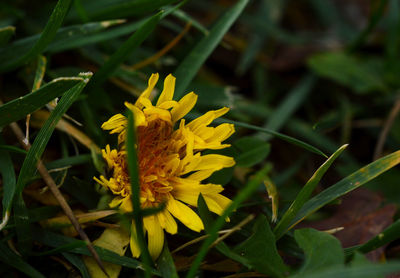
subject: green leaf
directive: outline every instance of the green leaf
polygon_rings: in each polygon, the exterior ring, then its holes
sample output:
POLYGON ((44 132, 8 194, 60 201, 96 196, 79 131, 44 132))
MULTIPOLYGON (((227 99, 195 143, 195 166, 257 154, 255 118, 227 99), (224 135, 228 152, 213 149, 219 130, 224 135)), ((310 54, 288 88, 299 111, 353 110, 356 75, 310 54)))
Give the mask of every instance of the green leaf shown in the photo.
POLYGON ((236 4, 225 13, 216 23, 210 31, 208 35, 203 38, 192 50, 179 65, 174 74, 174 75, 179 81, 176 85, 174 96, 175 99, 179 99, 183 95, 184 91, 190 83, 208 57, 218 45, 225 34, 236 20, 247 5, 248 0, 239 0, 236 4))
POLYGON ((388 89, 382 79, 381 71, 377 70, 377 65, 367 60, 360 60, 349 54, 338 52, 329 52, 313 55, 308 61, 309 67, 317 74, 324 77, 329 78, 343 85, 353 88, 356 92, 361 93, 371 92, 376 90, 386 92, 388 89))
POLYGON ((8 102, 0 107, 0 127, 4 126, 10 123, 18 120, 24 118, 28 114, 32 113, 45 105, 52 100, 61 95, 66 91, 79 83, 83 81, 83 78, 77 77, 72 77, 68 78, 61 78, 55 79, 49 83, 40 88, 40 89, 26 95, 8 102))
POLYGON ((32 48, 27 52, 15 59, 6 60, 6 62, 0 64, 0 72, 12 70, 25 63, 35 57, 43 51, 44 51, 48 44, 52 41, 55 36, 57 31, 61 25, 69 9, 72 0, 59 0, 56 5, 40 37, 32 48))
POLYGON ((22 257, 18 256, 16 253, 9 249, 9 248, 5 243, 1 242, 0 243, 0 261, 7 265, 8 265, 14 268, 30 277, 37 278, 45 278, 45 276, 44 276, 35 269, 25 262, 22 257))
POLYGON ((18 147, 17 147, 10 145, 0 145, 0 150, 5 151, 3 150, 7 151, 21 154, 26 155, 27 153, 28 152, 18 147))
POLYGON ((307 229, 296 230, 294 234, 296 240, 299 245, 304 251, 306 257, 304 263, 302 267, 299 271, 299 273, 313 272, 317 272, 322 269, 331 267, 335 266, 339 267, 344 265, 345 258, 344 256, 344 252, 338 239, 331 235, 325 232, 318 231, 314 229, 307 228, 307 229))
POLYGON ((186 278, 193 278, 196 274, 197 271, 200 266, 202 261, 206 255, 209 249, 209 247, 218 237, 218 231, 223 227, 225 223, 225 219, 244 201, 254 192, 261 183, 270 169, 270 166, 268 165, 256 173, 255 175, 235 197, 230 204, 219 217, 218 217, 209 231, 209 235, 203 243, 187 274, 186 278))
POLYGON ((233 143, 233 146, 239 149, 240 153, 239 155, 235 157, 236 165, 243 167, 251 167, 263 161, 268 155, 270 151, 270 144, 265 142, 264 141, 254 137, 243 137, 233 143))
POLYGON ((321 165, 301 190, 296 197, 296 198, 278 223, 274 230, 274 233, 277 239, 281 238, 284 235, 288 228, 290 223, 302 207, 309 199, 312 193, 325 173, 340 154, 346 149, 348 145, 344 145, 339 148, 336 152, 329 157, 323 165, 321 165))
POLYGON ((13 26, 5 26, 7 27, 0 28, 0 47, 8 43, 8 42, 14 34, 15 32, 15 27, 13 26))
POLYGON ((93 77, 92 81, 90 86, 98 86, 102 84, 117 68, 127 57, 130 54, 149 36, 154 29, 161 18, 162 12, 160 12, 149 19, 141 25, 137 31, 127 39, 109 59, 105 63, 96 73, 93 77))
POLYGON ((332 186, 317 195, 305 203, 302 208, 291 222, 289 226, 292 227, 294 226, 305 218, 325 205, 355 189, 366 183, 400 163, 400 151, 397 151, 371 163, 348 176, 332 186))
POLYGON ((287 135, 268 129, 256 126, 242 122, 234 121, 222 118, 220 118, 213 121, 216 123, 231 123, 235 125, 236 126, 254 130, 266 133, 272 135, 289 143, 296 145, 305 149, 311 152, 318 154, 322 156, 327 157, 322 151, 311 145, 302 141, 287 135))
POLYGON ((336 278, 340 277, 353 278, 376 278, 382 275, 387 275, 396 272, 400 271, 400 262, 390 262, 382 264, 375 264, 365 265, 350 267, 334 267, 313 273, 307 273, 291 276, 290 278, 336 278))
POLYGON ((237 247, 236 246, 235 251, 245 257, 254 268, 256 270, 261 273, 275 277, 284 277, 287 269, 277 250, 275 242, 275 237, 271 230, 270 226, 267 219, 264 215, 259 215, 253 228, 253 234, 245 241, 237 247))
POLYGON ((166 242, 164 244, 163 250, 160 255, 160 256, 157 261, 158 268, 160 272, 162 277, 167 278, 177 278, 179 277, 175 267, 174 261, 171 255, 166 242))

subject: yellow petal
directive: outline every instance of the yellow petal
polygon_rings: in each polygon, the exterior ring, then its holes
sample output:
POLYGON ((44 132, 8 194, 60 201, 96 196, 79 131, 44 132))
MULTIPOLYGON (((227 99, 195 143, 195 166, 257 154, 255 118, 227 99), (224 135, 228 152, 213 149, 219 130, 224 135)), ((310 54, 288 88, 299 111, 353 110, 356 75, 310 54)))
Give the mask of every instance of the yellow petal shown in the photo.
POLYGON ((186 226, 191 229, 197 232, 199 232, 204 229, 204 226, 201 219, 200 218, 196 213, 187 206, 180 202, 176 200, 170 195, 168 195, 167 208, 170 213, 179 220, 186 226))
POLYGON ((204 180, 209 177, 215 172, 214 169, 209 169, 205 170, 202 170, 195 172, 189 176, 188 175, 188 179, 190 179, 200 181, 204 180))
POLYGON ((162 212, 157 214, 157 216, 159 219, 160 223, 165 230, 169 233, 172 234, 176 234, 177 232, 177 224, 173 217, 171 215, 167 210, 165 210, 162 212))
POLYGON ((214 170, 214 172, 219 170, 223 168, 230 167, 234 166, 235 162, 233 158, 227 156, 215 154, 211 154, 207 155, 201 156, 196 159, 196 155, 194 157, 190 164, 186 165, 186 166, 182 172, 182 174, 185 174, 193 171, 206 170, 214 170))
POLYGON ((137 236, 136 227, 133 221, 132 220, 131 231, 130 242, 130 246, 131 252, 133 257, 138 258, 140 255, 141 251, 137 240, 137 236))
POLYGON ((172 120, 173 124, 174 123, 185 116, 194 106, 196 104, 198 96, 195 93, 191 92, 179 100, 178 105, 171 110, 172 120))
POLYGON ((143 108, 143 106, 141 103, 143 99, 149 99, 150 97, 150 95, 154 88, 157 82, 159 77, 158 73, 153 73, 149 79, 148 82, 148 86, 143 92, 138 99, 135 104, 139 109, 143 108))
POLYGON ((207 126, 208 125, 215 119, 225 114, 229 111, 229 108, 225 107, 218 110, 216 110, 210 111, 190 122, 187 126, 188 127, 193 131, 194 131, 198 128, 205 125, 207 126))
POLYGON ((143 218, 143 220, 144 226, 147 231, 148 235, 148 246, 149 252, 153 260, 157 259, 162 250, 164 242, 164 232, 158 220, 158 218, 153 215, 143 218))
POLYGON ((164 87, 162 92, 160 95, 156 105, 157 106, 161 105, 164 102, 172 100, 175 88, 175 84, 176 78, 170 74, 165 78, 164 83, 164 87))
POLYGON ((145 116, 142 110, 141 110, 136 106, 128 102, 125 102, 125 106, 132 111, 134 115, 135 125, 136 127, 141 126, 147 126, 147 124, 145 116))
POLYGON ((224 210, 228 207, 231 202, 231 200, 224 196, 220 194, 204 194, 203 196, 209 210, 219 215, 221 215, 224 210))
POLYGON ((224 123, 214 128, 214 133, 212 137, 207 138, 207 142, 212 142, 214 141, 221 142, 225 140, 231 136, 235 131, 234 126, 233 124, 224 123))
POLYGON ((107 121, 102 124, 101 128, 105 130, 111 130, 110 133, 111 134, 115 133, 119 133, 127 127, 127 121, 126 117, 121 114, 117 114, 113 116, 107 121))

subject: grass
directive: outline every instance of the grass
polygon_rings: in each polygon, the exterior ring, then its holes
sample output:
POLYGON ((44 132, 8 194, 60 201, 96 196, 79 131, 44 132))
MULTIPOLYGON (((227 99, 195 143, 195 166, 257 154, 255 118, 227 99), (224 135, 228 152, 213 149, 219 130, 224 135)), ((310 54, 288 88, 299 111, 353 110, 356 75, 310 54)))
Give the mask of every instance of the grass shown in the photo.
POLYGON ((275 1, 256 0, 208 1, 145 0, 97 1, 66 0, 44 1, 39 5, 23 0, 0 3, 0 196, 2 203, 0 230, 0 276, 61 277, 111 277, 373 277, 400 272, 398 240, 400 236, 398 209, 400 203, 399 172, 400 154, 399 86, 400 5, 397 0, 379 0, 366 3, 339 3, 333 0, 275 1), (127 113, 127 167, 130 173, 133 213, 108 213, 112 193, 94 181, 92 177, 111 177, 100 152, 107 145, 118 148, 117 138, 100 128, 114 114, 125 113, 124 101, 134 103, 144 89, 151 74, 160 73, 160 80, 153 91, 154 99, 161 92, 163 79, 171 72, 176 78, 175 101, 193 90, 198 96, 197 106, 184 118, 189 122, 210 110, 229 107, 229 112, 213 124, 234 124, 235 132, 227 141, 229 148, 204 152, 234 157, 237 165, 213 173, 204 183, 221 184, 224 188, 223 194, 233 200, 220 215, 215 215, 210 199, 202 195, 190 207, 201 217, 205 231, 194 232, 178 221, 178 232, 174 235, 166 233, 161 255, 152 259, 148 250, 145 220, 169 208, 166 202, 150 208, 141 208, 141 189, 134 114, 127 113), (128 237, 133 222, 142 255, 138 258, 132 258, 128 237), (367 194, 369 202, 365 211, 358 191, 367 194), (350 208, 345 214, 342 209, 349 202, 360 211, 350 208), (359 232, 349 236, 342 228, 359 232))

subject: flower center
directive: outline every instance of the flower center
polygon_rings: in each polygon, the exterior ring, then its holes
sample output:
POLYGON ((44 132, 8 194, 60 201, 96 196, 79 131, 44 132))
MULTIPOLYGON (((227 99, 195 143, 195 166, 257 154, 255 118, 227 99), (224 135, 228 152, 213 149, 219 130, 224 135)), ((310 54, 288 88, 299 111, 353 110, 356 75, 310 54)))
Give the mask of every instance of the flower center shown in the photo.
POLYGON ((172 172, 168 164, 173 155, 173 144, 171 144, 171 135, 173 131, 171 123, 160 119, 149 121, 147 127, 138 127, 138 152, 139 178, 141 190, 141 194, 140 198, 143 207, 153 207, 158 205, 166 199, 165 195, 173 189, 169 182, 172 172))

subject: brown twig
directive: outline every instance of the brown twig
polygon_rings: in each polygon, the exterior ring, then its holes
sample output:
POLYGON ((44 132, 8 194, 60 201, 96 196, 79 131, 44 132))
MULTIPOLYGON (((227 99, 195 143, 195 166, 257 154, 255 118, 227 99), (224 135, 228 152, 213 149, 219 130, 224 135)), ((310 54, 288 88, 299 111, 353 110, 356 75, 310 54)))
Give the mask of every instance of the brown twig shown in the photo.
MULTIPOLYGON (((44 181, 56 199, 59 203, 61 207, 80 236, 87 244, 88 249, 99 266, 108 278, 109 277, 93 245, 88 237, 80 225, 72 210, 68 204, 52 178, 41 160, 39 160, 37 164, 37 168, 44 181)), ((31 147, 30 143, 25 140, 25 137, 20 127, 15 122, 10 124, 12 130, 16 136, 19 142, 24 149, 28 151, 31 147)))
POLYGON ((388 134, 396 118, 400 111, 400 97, 395 103, 392 108, 388 117, 381 132, 377 143, 375 149, 374 153, 373 160, 375 160, 382 156, 382 153, 385 142, 388 134))

